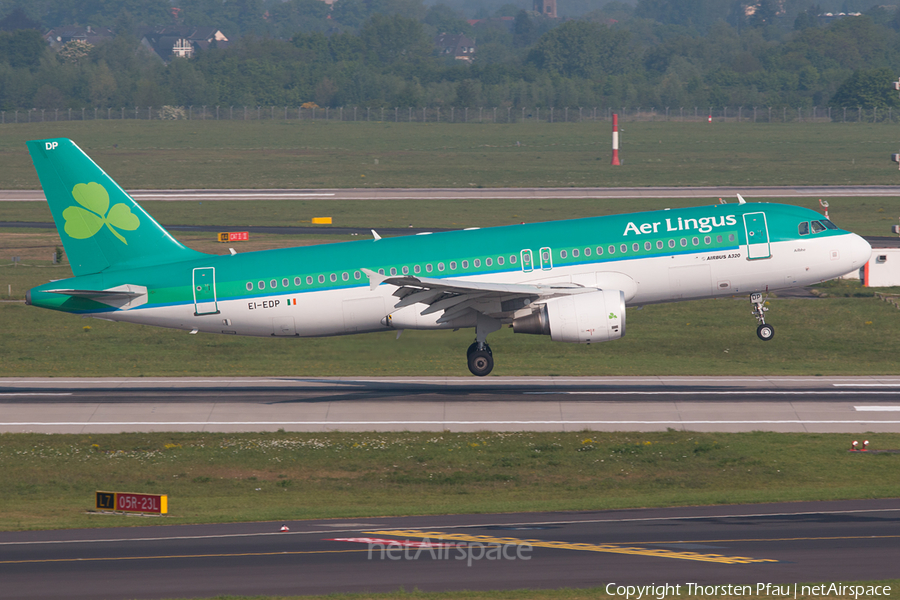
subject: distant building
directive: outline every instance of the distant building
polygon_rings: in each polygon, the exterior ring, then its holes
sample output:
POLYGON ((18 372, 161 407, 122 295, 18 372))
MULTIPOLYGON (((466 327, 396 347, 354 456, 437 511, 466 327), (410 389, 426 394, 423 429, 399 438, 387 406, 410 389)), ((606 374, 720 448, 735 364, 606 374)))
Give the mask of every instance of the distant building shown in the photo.
POLYGON ((442 33, 435 38, 435 43, 441 56, 453 56, 455 59, 470 62, 474 59, 475 51, 475 41, 467 37, 463 34, 454 34, 442 33))
POLYGON ((882 247, 888 244, 873 242, 872 256, 868 262, 860 271, 859 277, 865 287, 891 287, 900 286, 900 247, 882 247))
POLYGON ((177 26, 158 28, 145 34, 140 43, 166 63, 175 57, 190 58, 198 51, 207 49, 212 46, 221 48, 228 44, 228 39, 220 30, 210 27, 196 27, 177 26))
POLYGON ((557 18, 557 5, 556 0, 534 0, 533 9, 535 13, 539 13, 548 18, 557 18))
POLYGON ((817 16, 819 22, 823 24, 827 24, 837 20, 849 17, 858 17, 863 15, 859 12, 844 13, 844 12, 835 13, 827 12, 826 13, 822 13, 817 16))
POLYGON ((114 37, 113 31, 108 28, 95 28, 91 26, 68 25, 55 28, 50 30, 43 35, 44 38, 53 49, 57 50, 68 42, 75 41, 80 41, 95 45, 114 37))

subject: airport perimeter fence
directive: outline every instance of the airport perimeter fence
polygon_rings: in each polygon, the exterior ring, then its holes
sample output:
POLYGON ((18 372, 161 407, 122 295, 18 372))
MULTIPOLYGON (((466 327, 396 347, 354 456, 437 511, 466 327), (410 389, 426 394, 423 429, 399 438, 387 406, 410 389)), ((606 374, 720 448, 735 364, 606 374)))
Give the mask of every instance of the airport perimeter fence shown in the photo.
POLYGON ((615 113, 622 122, 651 121, 691 122, 812 123, 882 123, 895 123, 891 108, 833 107, 681 107, 531 107, 334 107, 164 106, 160 107, 140 107, 61 109, 17 109, 0 111, 0 124, 101 120, 209 120, 250 121, 277 120, 340 122, 500 123, 535 122, 559 123, 609 121, 615 113))

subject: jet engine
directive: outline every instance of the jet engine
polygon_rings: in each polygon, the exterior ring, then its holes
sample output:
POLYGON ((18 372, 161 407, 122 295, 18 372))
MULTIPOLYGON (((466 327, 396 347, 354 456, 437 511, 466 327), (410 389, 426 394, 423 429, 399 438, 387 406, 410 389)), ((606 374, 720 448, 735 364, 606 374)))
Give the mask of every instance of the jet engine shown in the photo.
POLYGON ((569 295, 551 299, 535 306, 531 314, 514 319, 512 325, 515 333, 550 335, 553 341, 580 343, 590 343, 614 340, 622 337, 625 333, 626 313, 624 292, 619 290, 597 290, 599 291, 569 295))

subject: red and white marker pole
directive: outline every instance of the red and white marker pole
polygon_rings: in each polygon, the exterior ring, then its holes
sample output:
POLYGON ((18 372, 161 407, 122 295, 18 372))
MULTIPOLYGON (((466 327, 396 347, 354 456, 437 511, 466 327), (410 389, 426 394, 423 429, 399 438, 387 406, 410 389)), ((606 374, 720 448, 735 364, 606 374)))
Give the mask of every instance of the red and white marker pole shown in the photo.
POLYGON ((618 115, 613 113, 612 118, 612 155, 611 166, 620 166, 619 153, 618 126, 618 115))

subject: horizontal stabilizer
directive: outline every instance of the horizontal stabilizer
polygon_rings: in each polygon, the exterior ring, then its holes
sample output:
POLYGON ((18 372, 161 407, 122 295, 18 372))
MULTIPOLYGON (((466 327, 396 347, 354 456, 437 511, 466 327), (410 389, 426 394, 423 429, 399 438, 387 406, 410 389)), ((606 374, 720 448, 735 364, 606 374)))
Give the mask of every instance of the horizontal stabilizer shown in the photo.
POLYGON ((45 290, 46 292, 74 297, 89 299, 124 310, 145 304, 147 300, 147 287, 127 284, 104 290, 70 289, 57 289, 45 290))

